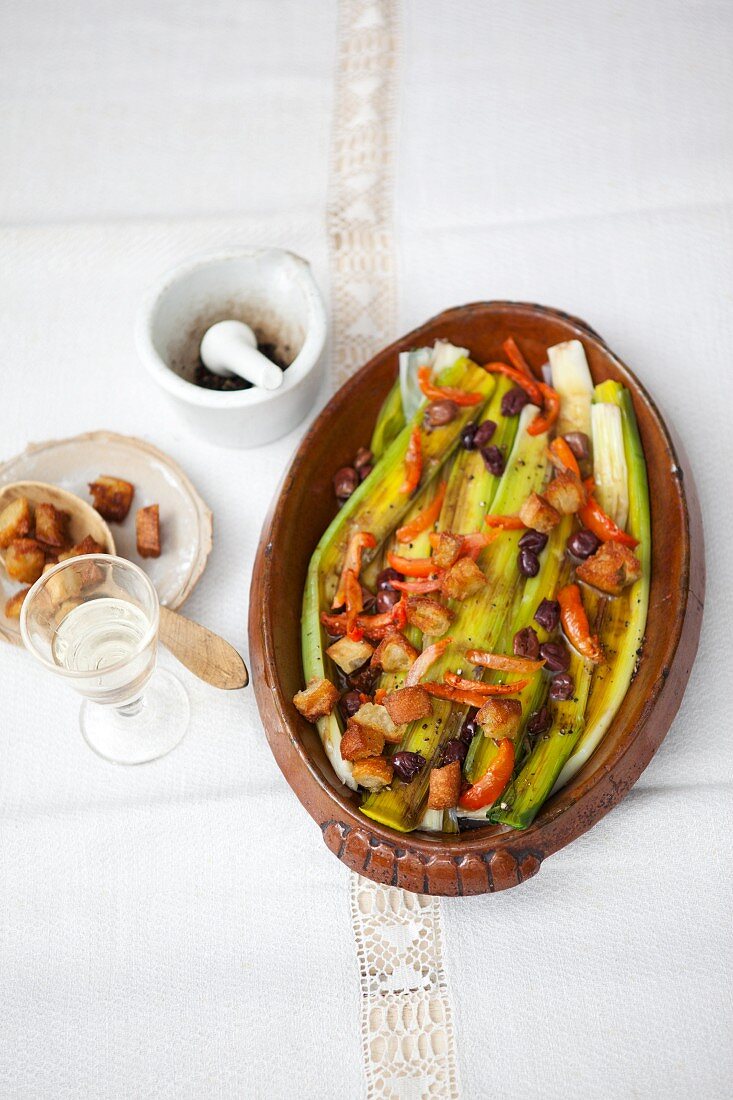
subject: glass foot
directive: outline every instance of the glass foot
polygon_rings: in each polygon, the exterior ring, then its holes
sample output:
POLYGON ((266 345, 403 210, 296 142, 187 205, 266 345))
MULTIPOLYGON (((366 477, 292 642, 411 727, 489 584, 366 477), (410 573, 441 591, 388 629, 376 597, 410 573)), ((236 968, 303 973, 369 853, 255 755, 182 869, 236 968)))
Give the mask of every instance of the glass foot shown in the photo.
POLYGON ((150 679, 140 700, 123 708, 104 706, 85 700, 81 707, 80 722, 82 733, 89 747, 107 761, 127 765, 137 765, 161 758, 178 745, 185 735, 189 724, 190 708, 187 692, 178 679, 167 670, 157 669, 150 679))

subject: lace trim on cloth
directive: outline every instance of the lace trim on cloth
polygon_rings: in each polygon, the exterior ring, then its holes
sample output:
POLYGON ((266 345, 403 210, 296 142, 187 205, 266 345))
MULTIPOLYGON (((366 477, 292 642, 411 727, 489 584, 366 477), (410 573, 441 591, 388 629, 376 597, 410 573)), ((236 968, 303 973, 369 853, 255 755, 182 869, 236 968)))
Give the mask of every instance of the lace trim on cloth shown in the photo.
POLYGON ((333 384, 338 387, 390 339, 396 324, 394 243, 392 229, 392 176, 395 114, 394 93, 397 61, 399 4, 396 0, 340 0, 338 50, 328 211, 328 225, 332 279, 333 384))
MULTIPOLYGON (((333 383, 338 386, 393 337, 396 325, 395 254, 392 227, 392 177, 399 8, 397 0, 339 0, 339 44, 328 221, 332 275, 333 383)), ((450 995, 443 966, 442 912, 439 899, 385 887, 353 874, 351 882, 351 909, 361 981, 361 1033, 368 1100, 422 1100, 426 1098, 458 1098, 459 1092, 450 995)))

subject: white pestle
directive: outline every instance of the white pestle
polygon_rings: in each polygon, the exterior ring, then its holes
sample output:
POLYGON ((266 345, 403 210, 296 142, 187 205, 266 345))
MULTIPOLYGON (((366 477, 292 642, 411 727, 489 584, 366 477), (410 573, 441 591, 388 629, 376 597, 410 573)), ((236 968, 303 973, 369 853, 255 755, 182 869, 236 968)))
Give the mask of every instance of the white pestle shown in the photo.
POLYGON ((200 346, 201 359, 205 366, 215 374, 226 377, 234 374, 266 390, 274 390, 282 386, 283 372, 278 366, 257 350, 257 341, 254 333, 248 325, 236 320, 225 320, 212 325, 205 333, 200 346))

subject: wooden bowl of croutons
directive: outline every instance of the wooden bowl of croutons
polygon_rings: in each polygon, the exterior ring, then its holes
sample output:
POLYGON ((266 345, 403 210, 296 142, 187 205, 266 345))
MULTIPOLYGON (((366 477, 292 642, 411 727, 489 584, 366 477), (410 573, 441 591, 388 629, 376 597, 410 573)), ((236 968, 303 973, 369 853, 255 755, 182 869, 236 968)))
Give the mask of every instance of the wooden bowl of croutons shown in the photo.
POLYGON ((255 693, 269 744, 289 784, 318 825, 330 850, 352 869, 379 882, 429 894, 450 895, 480 894, 512 887, 536 874, 544 859, 582 834, 624 797, 660 745, 679 706, 697 648, 704 598, 704 560, 701 515, 689 468, 652 398, 633 374, 596 333, 583 322, 558 311, 523 303, 488 301, 446 311, 384 349, 347 382, 329 402, 299 446, 262 533, 251 589, 249 627, 255 693), (651 569, 646 631, 633 678, 602 741, 574 777, 548 799, 530 825, 523 829, 487 823, 453 835, 426 831, 398 832, 360 813, 361 795, 339 781, 314 726, 303 717, 292 701, 305 683, 301 654, 300 615, 302 594, 311 554, 337 510, 332 480, 336 472, 352 467, 356 447, 368 447, 378 412, 396 377, 399 353, 445 340, 468 350, 479 365, 501 358, 502 344, 512 335, 532 364, 542 365, 548 348, 574 339, 583 343, 594 384, 612 378, 630 390, 648 473, 651 505, 651 569))

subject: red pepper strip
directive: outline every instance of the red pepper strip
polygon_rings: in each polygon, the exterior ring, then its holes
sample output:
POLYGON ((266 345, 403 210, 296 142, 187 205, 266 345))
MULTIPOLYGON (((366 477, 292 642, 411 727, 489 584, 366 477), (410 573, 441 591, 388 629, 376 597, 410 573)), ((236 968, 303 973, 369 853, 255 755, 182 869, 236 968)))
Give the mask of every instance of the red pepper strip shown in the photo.
POLYGON ((395 580, 390 582, 392 587, 402 592, 413 594, 424 594, 439 591, 442 587, 443 579, 442 572, 433 578, 406 580, 395 580))
POLYGON ((423 681, 420 686, 431 695, 451 702, 465 705, 470 707, 481 708, 486 701, 486 696, 472 690, 466 691, 458 689, 448 684, 431 681, 423 681))
POLYGON ((490 373, 500 373, 511 379, 527 393, 531 402, 540 408, 542 404, 542 393, 540 388, 542 384, 531 378, 522 371, 498 361, 484 364, 484 369, 490 373))
POLYGON ((560 605, 562 626, 566 637, 578 652, 584 657, 596 664, 601 663, 605 657, 597 636, 591 635, 588 618, 583 605, 580 590, 577 584, 570 584, 560 589, 556 597, 560 605))
POLYGON ((471 392, 452 387, 441 387, 434 384, 431 380, 431 369, 427 365, 418 369, 418 384, 423 394, 430 400, 450 400, 460 406, 472 406, 482 402, 485 398, 479 393, 471 392))
POLYGON ((542 394, 542 412, 531 421, 527 428, 528 434, 535 436, 547 431, 553 426, 559 416, 560 406, 560 398, 556 391, 541 381, 538 385, 542 394))
POLYGON ((408 671, 403 686, 414 686, 418 684, 421 678, 431 666, 445 651, 452 643, 452 638, 448 637, 439 640, 424 649, 414 662, 408 671))
MULTIPOLYGON (((407 596, 403 597, 389 612, 373 615, 358 614, 355 629, 360 631, 371 640, 380 640, 388 633, 395 630, 402 630, 406 624, 407 618, 407 596)), ((320 618, 321 622, 328 634, 335 637, 344 636, 347 632, 347 613, 334 614, 322 611, 320 618)))
POLYGON ((549 456, 551 461, 562 470, 569 470, 580 478, 580 468, 578 462, 569 445, 562 436, 558 436, 551 443, 548 449, 549 456))
POLYGON ((423 462, 420 429, 416 426, 412 431, 405 457, 405 478, 400 491, 409 495, 413 493, 419 483, 422 471, 423 462))
POLYGON ((510 695, 520 691, 530 682, 526 679, 507 684, 494 684, 468 679, 451 672, 446 672, 444 676, 445 682, 456 689, 474 692, 482 697, 510 695))
POLYGON ((377 546, 375 535, 365 531, 357 531, 351 538, 347 547, 340 579, 338 587, 332 603, 332 608, 337 608, 343 606, 346 598, 345 591, 345 580, 346 574, 350 569, 358 577, 361 571, 363 549, 371 549, 377 546))
POLYGON ((506 530, 519 530, 525 528, 525 525, 519 516, 511 515, 499 515, 487 514, 483 520, 489 527, 495 527, 506 530))
POLYGON ((487 546, 497 538, 500 532, 496 531, 490 533, 482 532, 478 532, 463 536, 463 543, 461 549, 461 557, 471 557, 475 561, 483 550, 487 546))
POLYGON ((398 541, 402 543, 409 543, 421 533, 433 525, 439 517, 448 484, 442 480, 434 500, 408 523, 397 530, 396 535, 398 541))
POLYGON ((347 570, 344 583, 345 593, 346 617, 347 636, 359 641, 363 634, 363 630, 357 627, 357 619, 359 614, 363 609, 363 595, 361 586, 357 577, 353 570, 347 570), (360 636, 357 640, 355 636, 358 632, 360 636))
POLYGON ((436 574, 438 570, 431 558, 417 558, 413 559, 396 554, 388 550, 387 557, 390 566, 398 572, 406 576, 415 577, 428 577, 436 574))
POLYGON ((515 760, 515 751, 513 742, 509 739, 502 739, 499 743, 496 757, 482 777, 459 797, 459 807, 468 810, 477 810, 493 804, 505 789, 511 777, 515 760))
POLYGON ((524 373, 534 381, 532 372, 526 360, 512 336, 503 341, 502 347, 510 362, 514 368, 524 373))
POLYGON ((579 510, 578 515, 584 526, 588 528, 602 541, 616 541, 632 549, 639 545, 639 541, 622 530, 602 509, 594 497, 590 496, 585 505, 579 510))
POLYGON ((387 694, 387 688, 379 688, 375 691, 374 698, 374 702, 378 705, 382 703, 384 699, 387 694))
POLYGON ((533 660, 525 658, 492 653, 478 650, 469 650, 466 655, 468 660, 473 664, 494 670, 518 673, 525 673, 532 674, 544 666, 544 660, 533 660))

